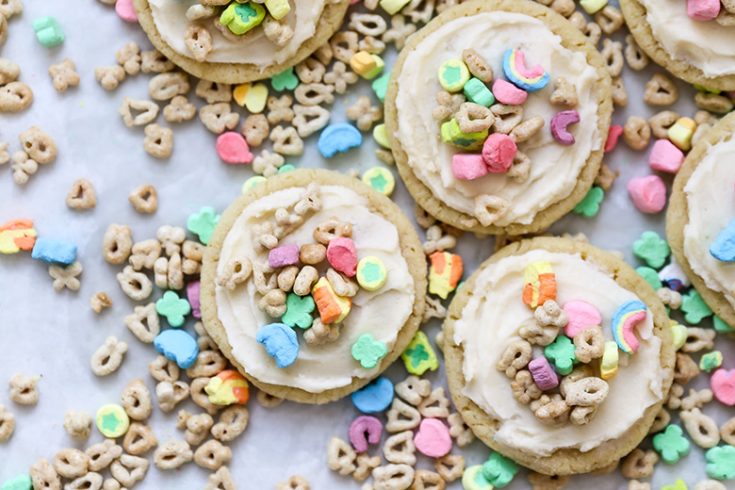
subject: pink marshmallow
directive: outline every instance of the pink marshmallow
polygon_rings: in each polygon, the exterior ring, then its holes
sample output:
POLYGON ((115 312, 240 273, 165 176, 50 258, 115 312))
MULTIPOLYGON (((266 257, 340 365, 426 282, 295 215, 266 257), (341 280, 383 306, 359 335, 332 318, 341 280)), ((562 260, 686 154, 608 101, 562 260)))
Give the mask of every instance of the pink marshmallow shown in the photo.
POLYGON ((448 427, 440 420, 435 418, 424 418, 420 423, 419 428, 414 437, 414 443, 417 450, 427 456, 434 458, 439 458, 444 456, 451 451, 453 443, 448 427))
POLYGON ((559 385, 559 380, 557 374, 544 356, 541 356, 534 359, 528 364, 528 368, 533 378, 535 383, 540 390, 544 391, 552 389, 559 385))
POLYGON ((618 143, 619 139, 623 132, 623 127, 619 125, 611 125, 609 129, 608 134, 604 148, 604 152, 607 153, 612 152, 616 147, 618 143))
POLYGON ((233 131, 228 131, 223 133, 217 138, 215 148, 217 153, 221 160, 228 164, 235 165, 248 164, 253 161, 253 154, 249 151, 249 146, 245 138, 240 133, 233 131))
POLYGON ((138 19, 137 14, 133 5, 133 0, 117 0, 115 3, 115 12, 120 18, 126 22, 131 23, 137 23, 138 19))
POLYGON ((492 88, 492 92, 498 102, 509 105, 522 105, 526 100, 528 95, 527 92, 517 87, 511 83, 502 79, 496 79, 493 84, 492 88))
POLYGON ((654 144, 649 155, 649 165, 654 170, 673 174, 677 173, 684 161, 684 153, 668 139, 659 139, 654 144))
POLYGON ((187 284, 186 289, 187 299, 191 305, 192 314, 195 318, 199 319, 201 318, 200 289, 200 281, 194 281, 187 284))
POLYGON ((327 249, 326 256, 329 263, 335 270, 344 274, 349 277, 355 276, 358 261, 357 258, 357 251, 353 240, 345 237, 339 237, 330 240, 327 249))
POLYGON ((719 14, 721 6, 720 0, 687 0, 687 13, 690 18, 699 21, 709 21, 715 19, 719 14))
POLYGON ((299 263, 299 246, 294 244, 295 245, 282 245, 272 249, 269 252, 268 258, 269 266, 274 269, 280 268, 292 265, 295 265, 299 263))
POLYGON ((488 173, 488 169, 481 154, 454 154, 452 160, 452 172, 456 179, 463 180, 473 180, 482 177, 488 173))
POLYGON ((493 173, 505 173, 512 165, 517 152, 517 145, 510 136, 500 133, 493 133, 488 136, 483 145, 482 154, 482 158, 487 167, 488 172, 493 173))
POLYGON ((348 433, 350 441, 356 452, 361 453, 367 451, 370 444, 378 444, 381 438, 383 426, 380 420, 372 416, 363 415, 356 418, 350 425, 348 433))
POLYGON ((563 305, 563 309, 568 318, 568 323, 564 328, 566 336, 573 338, 587 328, 602 325, 602 319, 601 314, 595 306, 581 300, 572 300, 567 302, 563 305))
POLYGON ((654 214, 663 210, 666 205, 667 200, 665 183, 658 175, 651 175, 644 177, 637 177, 630 180, 627 187, 630 196, 636 208, 643 213, 654 214))

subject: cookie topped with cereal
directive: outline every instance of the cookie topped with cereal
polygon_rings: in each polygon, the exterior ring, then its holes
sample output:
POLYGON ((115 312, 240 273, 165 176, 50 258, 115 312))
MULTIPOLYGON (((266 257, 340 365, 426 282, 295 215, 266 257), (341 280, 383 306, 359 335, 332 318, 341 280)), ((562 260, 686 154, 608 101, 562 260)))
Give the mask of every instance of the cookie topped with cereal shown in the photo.
POLYGON ((209 244, 202 269, 201 300, 205 328, 231 362, 257 386, 272 395, 305 403, 325 403, 350 394, 376 377, 404 351, 416 333, 423 313, 426 287, 425 261, 418 237, 408 220, 391 200, 355 179, 324 170, 298 170, 270 178, 236 200, 224 213, 209 244))
POLYGON ((691 84, 697 84, 711 90, 735 90, 735 2, 728 0, 621 0, 620 4, 626 23, 640 48, 653 60, 677 77, 691 84))
POLYGON ((731 114, 722 119, 699 140, 688 154, 675 180, 667 214, 666 233, 674 257, 711 311, 716 315, 716 322, 727 324, 726 331, 735 326, 735 168, 732 161, 735 156, 735 116, 731 114))
POLYGON ((612 110, 610 78, 601 55, 576 27, 551 9, 526 0, 471 1, 446 10, 409 39, 393 70, 385 106, 387 132, 400 173, 416 202, 437 219, 462 229, 485 234, 522 234, 544 230, 583 201, 598 173, 612 110))
POLYGON ((610 464, 634 449, 649 431, 668 394, 672 381, 675 352, 667 312, 652 288, 633 269, 614 256, 581 241, 565 238, 536 238, 510 244, 491 257, 466 281, 453 301, 444 324, 444 349, 449 387, 460 414, 479 439, 503 455, 541 474, 565 475, 592 472, 610 464))
POLYGON ((340 26, 349 4, 349 0, 270 0, 263 2, 245 2, 233 0, 134 0, 139 22, 155 47, 180 67, 194 76, 215 82, 233 84, 263 79, 278 74, 304 60, 325 43, 340 26))

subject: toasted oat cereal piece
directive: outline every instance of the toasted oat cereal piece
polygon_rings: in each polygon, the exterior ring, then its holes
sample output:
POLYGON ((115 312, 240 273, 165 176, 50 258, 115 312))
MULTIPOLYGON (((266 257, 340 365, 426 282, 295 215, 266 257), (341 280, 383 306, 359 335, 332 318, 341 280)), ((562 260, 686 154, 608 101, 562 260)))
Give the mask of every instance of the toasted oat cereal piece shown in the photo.
POLYGON ((17 151, 12 154, 10 158, 12 163, 10 167, 11 169, 14 182, 19 185, 25 185, 30 179, 30 177, 36 173, 38 169, 38 163, 31 159, 24 151, 17 151))
POLYGON ((6 17, 4 18, 9 20, 15 15, 20 15, 23 11, 23 5, 22 0, 2 0, 0 3, 0 16, 6 17))
POLYGON ((236 486, 235 483, 227 466, 222 466, 214 473, 209 476, 204 490, 235 490, 236 486))
POLYGON ((15 113, 20 112, 28 108, 33 103, 33 91, 27 84, 18 81, 14 81, 0 87, 0 113, 15 113))
POLYGON ((169 104, 163 108, 163 116, 166 121, 170 123, 179 123, 193 119, 196 114, 196 107, 188 101, 186 97, 182 95, 178 95, 170 100, 169 104))
POLYGON ((121 395, 121 404, 130 418, 136 421, 144 421, 148 419, 152 412, 152 402, 151 394, 144 382, 140 379, 135 379, 126 385, 121 395))
POLYGON ((111 307, 113 303, 109 295, 105 292, 96 292, 90 299, 90 306, 93 311, 98 314, 104 310, 111 307))
POLYGON ((141 70, 142 59, 141 54, 141 50, 137 43, 133 42, 129 42, 117 51, 115 55, 117 63, 124 69, 126 74, 133 76, 138 74, 141 70))
POLYGON ((147 100, 139 100, 128 97, 124 97, 120 107, 119 111, 124 123, 127 127, 144 126, 152 122, 157 118, 159 111, 159 106, 155 102, 147 100))
POLYGON ((113 224, 109 225, 104 235, 103 240, 102 253, 105 260, 110 264, 117 265, 124 263, 130 255, 133 243, 132 231, 128 225, 113 224))
POLYGON ((263 391, 259 390, 256 395, 256 399, 259 404, 265 408, 275 408, 283 403, 284 399, 269 394, 263 391))
POLYGON ((311 488, 307 480, 303 476, 295 475, 290 477, 285 481, 277 484, 276 490, 310 490, 311 488))
POLYGON ((184 95, 188 93, 190 89, 190 85, 188 79, 188 74, 181 72, 172 72, 168 73, 162 73, 155 76, 149 81, 149 94, 153 100, 160 101, 167 101, 179 95, 184 95))
POLYGON ((60 451, 56 454, 53 460, 53 466, 59 476, 66 479, 75 479, 87 473, 89 464, 89 456, 80 450, 75 448, 68 448, 60 451))
POLYGON ((679 94, 678 89, 673 81, 665 75, 661 73, 657 73, 646 83, 644 95, 644 100, 647 104, 657 106, 666 106, 674 104, 678 99, 679 94))
POLYGON ((135 301, 142 301, 148 298, 152 292, 153 284, 147 275, 141 272, 137 272, 130 266, 126 266, 122 272, 118 273, 116 277, 123 291, 127 296, 135 301))
POLYGON ((86 179, 77 179, 73 184, 66 197, 66 204, 70 209, 79 210, 85 210, 94 208, 97 202, 95 189, 92 183, 86 179))
POLYGON ((128 200, 136 211, 143 214, 152 214, 157 210, 158 202, 158 198, 156 188, 150 184, 146 184, 137 187, 131 191, 128 197, 128 200))
POLYGON ((290 156, 297 156, 303 154, 304 146, 303 141, 295 128, 290 126, 285 128, 279 125, 271 130, 270 139, 273 144, 273 150, 280 154, 290 156))
POLYGON ((96 350, 91 359, 91 367, 94 374, 101 377, 114 373, 119 368, 123 361, 128 348, 127 342, 119 341, 115 336, 109 336, 101 347, 96 350))
POLYGON ((135 456, 142 456, 158 445, 158 442, 151 428, 147 425, 137 422, 133 422, 130 426, 124 437, 122 444, 125 451, 129 454, 135 456))
POLYGON ((333 436, 328 445, 327 452, 327 456, 328 467, 332 470, 344 476, 352 474, 356 468, 355 464, 356 454, 354 450, 350 444, 339 438, 333 436))
POLYGON ((612 80, 612 95, 613 103, 615 107, 623 107, 627 106, 628 102, 628 97, 627 90, 623 81, 622 77, 617 77, 612 80))
POLYGON ((130 488, 143 479, 147 472, 149 465, 148 459, 128 454, 122 454, 120 458, 112 463, 110 469, 111 475, 119 482, 126 487, 130 488))
POLYGON ((362 96, 357 99, 357 101, 347 109, 346 114, 349 119, 356 122, 357 127, 362 131, 369 131, 375 123, 379 122, 383 117, 382 109, 378 106, 373 106, 368 96, 362 96))
POLYGON ((78 291, 81 285, 80 281, 78 276, 82 274, 83 268, 80 262, 76 261, 68 266, 57 265, 53 264, 49 266, 49 274, 53 280, 52 284, 55 291, 60 291, 66 288, 72 291, 78 291))
POLYGON ((165 159, 171 156, 173 149, 173 143, 174 143, 172 130, 154 123, 146 126, 144 131, 145 135, 144 142, 144 148, 146 152, 155 158, 161 159, 165 159))
POLYGON ((48 490, 61 490, 62 487, 60 478, 51 464, 45 459, 41 459, 32 465, 29 471, 33 486, 33 488, 48 490))
POLYGON ((6 40, 8 35, 8 22, 4 16, 0 14, 0 47, 2 47, 6 40))
POLYGON ((79 86, 80 81, 80 77, 76 70, 76 65, 71 59, 67 58, 61 62, 50 66, 48 70, 53 86, 58 92, 62 93, 70 88, 79 86))
POLYGON ((160 409, 164 412, 170 412, 182 401, 189 397, 190 393, 190 388, 185 382, 181 381, 169 382, 168 380, 157 383, 156 390, 157 401, 160 409))
POLYGON ((154 461, 157 468, 161 470, 171 470, 176 469, 193 460, 193 453, 188 443, 184 441, 170 441, 158 447, 154 454, 154 461))
POLYGON ((649 63, 649 58, 638 45, 632 35, 628 34, 625 39, 626 45, 624 53, 626 62, 630 68, 636 71, 640 71, 646 68, 649 63))
POLYGON ((222 103, 209 104, 200 108, 199 113, 199 117, 201 121, 208 130, 216 134, 220 134, 226 130, 232 130, 238 125, 240 117, 239 113, 233 112, 229 103, 221 102, 222 103))
POLYGON ((0 58, 0 86, 16 81, 20 75, 20 67, 15 63, 8 59, 4 58, 0 58))
POLYGON ((88 439, 92 431, 93 419, 91 415, 85 412, 76 411, 70 410, 65 414, 63 426, 65 430, 73 439, 84 440, 88 439))
POLYGON ((10 439, 13 434, 15 427, 15 418, 13 414, 4 406, 0 404, 0 443, 5 442, 10 439))
POLYGON ((195 451, 193 459, 196 464, 203 468, 215 471, 224 465, 230 462, 232 458, 232 450, 215 439, 211 439, 203 444, 195 451))
POLYGON ((175 68, 175 64, 169 60, 161 53, 154 49, 153 50, 143 51, 141 54, 141 69, 143 73, 162 73, 170 71, 175 68))
POLYGON ((37 126, 33 126, 27 130, 20 133, 18 137, 21 146, 28 156, 39 164, 43 165, 53 163, 56 159, 58 154, 58 150, 54 141, 51 137, 37 126))
POLYGON ((397 49, 402 49, 405 44, 406 39, 416 31, 417 27, 413 24, 406 21, 404 15, 398 14, 391 17, 391 27, 381 36, 381 40, 386 43, 394 43, 397 49))
POLYGON ((124 82, 126 75, 125 71, 119 64, 114 66, 100 67, 95 68, 95 78, 102 87, 106 90, 111 91, 116 89, 123 80, 124 82))
POLYGON ((99 472, 109 467, 110 464, 122 454, 122 448, 116 444, 114 440, 108 439, 91 446, 86 449, 85 453, 89 458, 89 469, 92 471, 99 472))
POLYGON ((21 405, 37 405, 39 398, 39 392, 37 388, 37 384, 40 379, 40 376, 28 376, 18 373, 10 379, 9 383, 10 399, 15 403, 21 405))

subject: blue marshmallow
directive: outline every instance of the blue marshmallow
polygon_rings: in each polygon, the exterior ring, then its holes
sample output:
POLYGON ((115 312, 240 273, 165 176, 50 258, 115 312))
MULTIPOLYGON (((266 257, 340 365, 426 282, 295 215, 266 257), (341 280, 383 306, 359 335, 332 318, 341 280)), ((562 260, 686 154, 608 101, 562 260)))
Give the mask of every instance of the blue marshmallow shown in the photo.
POLYGON ((199 352, 199 348, 195 338, 185 331, 180 329, 170 329, 164 331, 154 338, 154 346, 157 351, 168 359, 176 362, 179 367, 183 369, 187 369, 195 363, 199 352))
POLYGON ((58 263, 66 265, 70 265, 75 262, 77 255, 77 247, 75 244, 61 240, 57 240, 40 237, 36 239, 34 247, 32 251, 32 258, 50 263, 58 263))
POLYGON ((382 412, 390 406, 394 397, 394 390, 393 383, 386 377, 380 376, 363 388, 353 393, 351 397, 353 404, 360 412, 369 414, 382 412))
POLYGON ((275 360, 276 364, 279 368, 286 368, 296 361, 299 351, 299 344, 296 334, 292 328, 282 323, 271 323, 260 328, 257 333, 256 340, 263 345, 269 355, 275 360))

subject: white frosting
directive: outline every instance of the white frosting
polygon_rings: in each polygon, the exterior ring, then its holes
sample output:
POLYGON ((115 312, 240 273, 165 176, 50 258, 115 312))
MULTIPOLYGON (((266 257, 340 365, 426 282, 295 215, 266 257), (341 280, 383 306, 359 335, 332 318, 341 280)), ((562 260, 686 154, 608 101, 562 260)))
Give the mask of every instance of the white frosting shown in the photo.
POLYGON ((475 197, 484 194, 500 196, 510 202, 510 210, 494 224, 504 226, 514 223, 530 224, 538 212, 567 197, 573 190, 591 152, 601 147, 602 139, 598 133, 596 71, 588 65, 584 54, 566 49, 561 44, 561 38, 553 33, 543 22, 528 15, 505 12, 484 13, 449 21, 427 36, 407 58, 398 80, 399 86, 396 102, 398 117, 397 137, 408 155, 408 162, 416 176, 445 204, 461 212, 473 215, 475 197), (549 104, 553 83, 540 91, 530 94, 524 106, 524 118, 543 116, 546 125, 534 138, 519 145, 519 149, 531 158, 531 174, 526 182, 518 183, 501 174, 490 174, 472 181, 461 181, 454 177, 451 168, 452 155, 460 150, 442 142, 440 136, 440 122, 432 118, 432 110, 436 107, 435 96, 441 89, 437 76, 438 67, 449 58, 460 58, 463 49, 472 47, 493 67, 496 78, 502 76, 502 56, 507 49, 520 48, 525 51, 529 66, 541 64, 552 78, 563 77, 575 84, 578 93, 581 122, 569 128, 576 138, 574 146, 562 146, 554 140, 550 131, 550 120, 560 109, 549 104))
POLYGON ((616 439, 637 422, 647 408, 662 399, 662 384, 665 374, 659 363, 661 342, 653 333, 653 319, 650 313, 637 330, 641 343, 638 351, 628 359, 621 351, 621 364, 629 363, 620 367, 617 376, 609 381, 609 394, 590 423, 580 426, 569 424, 553 427, 542 424, 527 406, 521 404, 513 397, 510 380, 496 366, 507 344, 515 337, 522 322, 532 318, 532 311, 522 302, 523 272, 527 264, 536 261, 549 261, 554 269, 558 286, 558 301, 561 305, 570 300, 582 300, 596 306, 602 314, 605 340, 612 340, 610 322, 615 310, 624 302, 637 299, 636 295, 617 284, 610 274, 577 255, 534 250, 521 255, 508 257, 483 269, 474 283, 474 292, 455 324, 454 343, 462 345, 464 353, 463 371, 466 384, 463 394, 472 400, 487 413, 500 421, 494 438, 499 442, 543 457, 561 448, 576 448, 584 452, 591 450, 608 440, 616 439))
MULTIPOLYGON (((388 272, 387 282, 380 290, 371 292, 361 289, 353 299, 352 310, 342 325, 340 337, 335 342, 318 345, 308 345, 298 331, 300 350, 296 362, 286 369, 280 369, 255 338, 259 328, 274 321, 258 308, 255 287, 252 280, 232 291, 216 286, 216 299, 219 318, 224 328, 234 356, 248 373, 262 382, 298 388, 315 393, 350 385, 353 377, 363 378, 375 375, 375 370, 365 370, 351 357, 351 346, 361 334, 370 333, 375 339, 387 344, 390 352, 398 334, 412 312, 414 301, 414 282, 401 251, 398 232, 395 226, 380 215, 369 210, 368 199, 345 187, 337 186, 321 186, 322 210, 312 215, 297 229, 282 240, 282 244, 302 244, 313 243, 313 230, 324 221, 336 217, 353 225, 353 235, 359 258, 369 255, 381 258, 388 272)), ((249 257, 253 263, 267 263, 267 252, 256 252, 251 229, 267 214, 271 216, 275 209, 292 205, 302 197, 304 188, 289 188, 271 194, 248 205, 234 223, 224 241, 218 266, 218 275, 232 258, 249 257)))
POLYGON ((685 187, 688 209, 688 222, 684 230, 684 253, 693 271, 702 278, 708 288, 723 294, 732 307, 735 308, 735 263, 727 263, 716 260, 709 252, 709 247, 718 235, 735 217, 735 137, 711 146, 690 177, 685 187))
POLYGON ((651 28, 654 37, 672 59, 685 62, 701 70, 706 77, 711 78, 735 73, 735 27, 719 25, 715 20, 703 22, 691 19, 687 14, 685 1, 680 0, 639 0, 646 9, 646 20, 651 28))
MULTIPOLYGON (((304 42, 313 36, 327 0, 291 0, 291 10, 285 19, 294 31, 294 35, 285 46, 279 47, 266 38, 260 26, 245 35, 247 40, 235 41, 226 38, 214 25, 215 17, 201 20, 212 36, 213 48, 205 60, 209 62, 254 64, 264 69, 272 65, 284 62, 293 56, 304 42)), ((155 25, 166 44, 179 54, 191 58, 191 53, 185 45, 185 34, 191 22, 185 17, 187 9, 192 5, 197 4, 199 0, 149 0, 155 25)))

